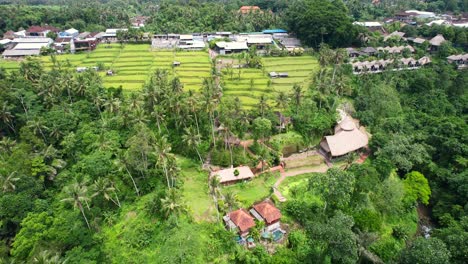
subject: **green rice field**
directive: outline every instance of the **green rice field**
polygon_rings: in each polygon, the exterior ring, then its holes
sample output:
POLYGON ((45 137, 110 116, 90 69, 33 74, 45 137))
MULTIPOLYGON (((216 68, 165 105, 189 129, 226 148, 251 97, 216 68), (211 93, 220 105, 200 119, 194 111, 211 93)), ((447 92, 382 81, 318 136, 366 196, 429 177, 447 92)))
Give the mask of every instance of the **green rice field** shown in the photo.
MULTIPOLYGON (((70 68, 83 67, 92 67, 102 63, 105 67, 113 70, 116 74, 112 76, 106 76, 105 71, 100 72, 105 87, 121 87, 127 91, 140 90, 156 69, 168 69, 169 75, 179 77, 186 90, 199 91, 202 86, 203 79, 211 76, 211 62, 207 52, 199 51, 151 50, 150 44, 129 44, 122 46, 118 44, 100 44, 96 50, 88 53, 57 55, 56 59, 63 63, 68 62, 70 68), (180 66, 172 67, 173 61, 180 61, 180 66)), ((289 93, 295 83, 305 87, 309 84, 313 73, 319 68, 317 60, 309 55, 295 57, 262 57, 264 67, 260 69, 222 69, 221 82, 224 96, 233 98, 238 97, 246 108, 254 108, 258 103, 261 95, 265 95, 270 105, 274 106, 278 92, 283 91, 289 93), (288 72, 289 78, 270 78, 268 72, 288 72)), ((0 66, 8 70, 14 70, 19 68, 19 62, 0 60, 0 66)), ((46 70, 52 67, 51 57, 45 56, 40 58, 46 70)))
POLYGON ((266 57, 262 58, 264 67, 261 69, 222 69, 222 82, 224 95, 230 97, 238 97, 241 101, 244 107, 249 108, 253 108, 258 104, 260 96, 266 96, 270 105, 274 106, 278 92, 282 92, 290 93, 294 84, 298 84, 304 87, 308 86, 311 80, 312 75, 319 67, 317 60, 311 56, 304 55, 299 57, 266 57), (268 74, 272 72, 287 72, 290 77, 284 78, 270 78, 268 74))
MULTIPOLYGON (((100 72, 105 87, 121 87, 128 91, 141 89, 145 83, 150 77, 152 72, 159 68, 168 70, 171 76, 178 76, 186 89, 199 90, 202 84, 203 78, 210 77, 211 63, 207 52, 197 51, 184 51, 164 50, 152 51, 149 44, 128 44, 122 47, 120 44, 100 44, 96 50, 88 53, 57 55, 57 60, 63 63, 69 62, 69 68, 84 67, 91 67, 96 66, 102 62, 106 68, 112 69, 115 73, 113 76, 107 76, 105 71, 100 72), (181 65, 176 68, 171 67, 174 61, 180 61, 181 65)), ((14 70, 19 68, 19 62, 15 61, 9 61, 0 59, 0 66, 8 70, 14 70)), ((51 69, 53 64, 50 56, 44 56, 40 58, 46 70, 51 69)))

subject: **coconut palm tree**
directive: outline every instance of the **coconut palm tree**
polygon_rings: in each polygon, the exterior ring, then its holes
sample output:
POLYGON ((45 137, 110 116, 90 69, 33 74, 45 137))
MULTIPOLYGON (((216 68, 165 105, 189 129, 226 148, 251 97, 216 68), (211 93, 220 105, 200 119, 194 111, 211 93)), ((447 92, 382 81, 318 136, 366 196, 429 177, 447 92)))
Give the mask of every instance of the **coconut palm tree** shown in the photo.
POLYGON ((90 229, 90 225, 88 220, 84 211, 83 203, 87 204, 90 199, 88 195, 88 190, 86 186, 77 182, 74 182, 73 184, 66 186, 63 190, 66 196, 67 197, 61 200, 61 201, 66 203, 70 203, 72 204, 74 208, 78 208, 80 211, 87 225, 88 229, 90 229))
POLYGON ((40 252, 33 258, 33 263, 38 264, 63 264, 67 263, 67 262, 66 258, 65 260, 61 259, 60 254, 58 253, 54 253, 48 250, 44 250, 40 252))
POLYGON ((166 177, 168 188, 171 188, 168 171, 167 168, 169 160, 169 159, 173 157, 173 153, 170 153, 171 149, 171 147, 167 140, 166 136, 161 136, 157 141, 154 147, 154 151, 153 153, 156 157, 156 165, 158 166, 162 166, 163 169, 166 177))
POLYGON ((232 211, 233 207, 237 207, 239 204, 239 202, 237 194, 231 191, 229 191, 224 194, 224 200, 225 204, 229 209, 229 211, 232 211))
POLYGON ((11 138, 7 137, 3 137, 1 141, 0 139, 0 149, 2 152, 10 154, 12 149, 16 144, 16 140, 12 140, 11 138))
POLYGON ((19 177, 15 177, 15 176, 17 172, 15 171, 13 172, 12 172, 7 176, 0 174, 0 183, 2 190, 3 193, 10 192, 14 191, 16 188, 15 182, 19 181, 20 179, 19 177))
POLYGON ((182 137, 183 141, 187 146, 195 149, 200 160, 202 167, 203 165, 203 160, 198 149, 199 144, 200 146, 201 140, 201 136, 191 127, 189 127, 184 129, 185 133, 182 137))
POLYGON ((14 117, 13 115, 6 104, 2 104, 2 105, 0 108, 0 120, 6 125, 15 133, 15 129, 13 125, 13 121, 14 117))
POLYGON ((264 117, 265 112, 268 108, 269 107, 267 103, 267 99, 265 95, 263 93, 260 97, 258 105, 259 111, 262 117, 264 117))
POLYGON ((176 218, 176 224, 177 222, 177 217, 182 214, 186 212, 187 212, 187 207, 183 202, 178 190, 174 188, 172 188, 167 190, 166 197, 162 199, 161 200, 162 209, 166 217, 168 217, 173 214, 176 218))
POLYGON ((34 119, 36 120, 31 120, 27 122, 27 127, 31 129, 36 135, 40 134, 42 137, 44 141, 46 141, 46 137, 45 136, 44 131, 48 129, 43 123, 43 121, 38 119, 34 119))
POLYGON ((114 186, 112 182, 111 182, 106 178, 101 177, 97 180, 94 183, 92 187, 94 192, 91 196, 91 198, 93 198, 97 196, 103 196, 105 200, 109 201, 109 200, 119 207, 121 207, 121 205, 118 196, 116 192, 116 188, 114 186), (114 200, 111 195, 114 195, 116 199, 114 200))
POLYGON ((124 152, 122 151, 117 154, 117 159, 114 160, 114 164, 120 172, 121 171, 125 171, 130 178, 133 184, 137 196, 140 196, 139 191, 139 190, 133 177, 129 170, 127 165, 128 163, 126 159, 125 160, 124 152))
POLYGON ((214 175, 209 178, 209 185, 210 195, 212 196, 215 206, 217 213, 217 219, 219 222, 219 211, 218 200, 218 196, 220 193, 219 189, 220 187, 220 179, 218 175, 214 175))
POLYGON ((285 92, 284 91, 280 91, 276 99, 277 104, 276 106, 283 110, 285 110, 287 108, 289 99, 285 92))

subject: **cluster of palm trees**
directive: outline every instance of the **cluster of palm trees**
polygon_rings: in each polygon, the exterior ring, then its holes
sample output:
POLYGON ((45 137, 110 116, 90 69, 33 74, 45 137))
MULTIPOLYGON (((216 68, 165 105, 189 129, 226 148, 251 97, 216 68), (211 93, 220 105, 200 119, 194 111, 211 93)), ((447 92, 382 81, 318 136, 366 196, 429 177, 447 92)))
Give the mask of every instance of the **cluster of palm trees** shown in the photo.
POLYGON ((86 209, 90 210, 90 204, 93 198, 100 197, 104 198, 106 201, 110 201, 116 205, 116 206, 121 207, 120 201, 117 194, 118 190, 112 181, 105 177, 101 177, 94 181, 94 182, 89 188, 87 180, 81 180, 77 179, 71 184, 64 187, 63 191, 65 198, 61 199, 62 202, 72 204, 74 208, 78 208, 82 215, 86 223, 88 228, 91 229, 91 227, 85 212, 85 208, 86 209))

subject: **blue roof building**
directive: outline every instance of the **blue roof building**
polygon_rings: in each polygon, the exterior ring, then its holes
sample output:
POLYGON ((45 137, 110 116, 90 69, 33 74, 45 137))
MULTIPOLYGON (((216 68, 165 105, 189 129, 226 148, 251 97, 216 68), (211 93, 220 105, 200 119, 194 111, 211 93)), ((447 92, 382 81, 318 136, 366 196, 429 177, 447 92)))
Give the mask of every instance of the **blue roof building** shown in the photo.
POLYGON ((265 30, 261 33, 266 34, 284 33, 288 33, 287 30, 281 29, 267 29, 269 30, 265 30))

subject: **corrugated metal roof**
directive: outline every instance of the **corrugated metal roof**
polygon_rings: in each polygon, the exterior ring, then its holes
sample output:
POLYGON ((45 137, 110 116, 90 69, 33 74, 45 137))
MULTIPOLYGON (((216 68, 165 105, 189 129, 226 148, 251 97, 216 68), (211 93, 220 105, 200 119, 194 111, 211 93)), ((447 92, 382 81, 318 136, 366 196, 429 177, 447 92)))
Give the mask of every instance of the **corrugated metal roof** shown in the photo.
POLYGON ((35 49, 39 50, 43 47, 49 46, 48 45, 48 43, 19 43, 12 49, 19 50, 35 50, 35 49))
POLYGON ((28 56, 33 56, 38 55, 40 54, 40 50, 7 50, 3 52, 2 56, 7 57, 11 57, 28 56))

